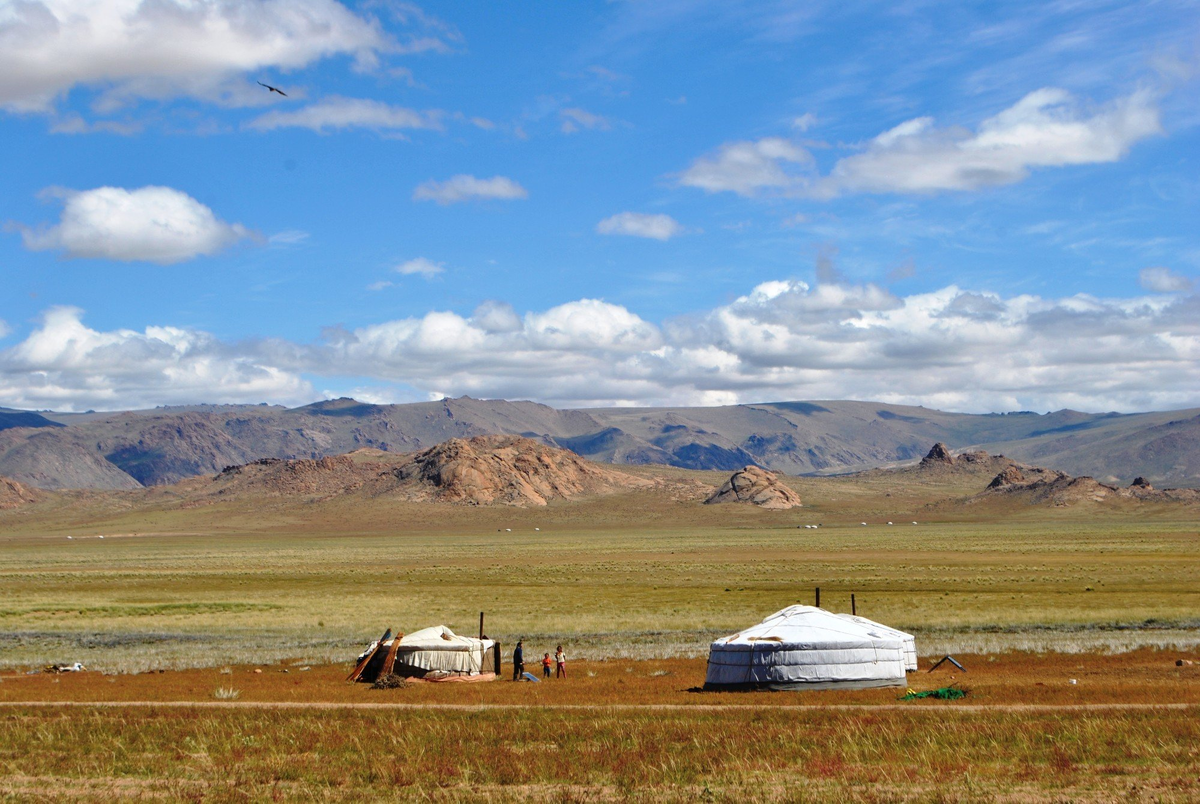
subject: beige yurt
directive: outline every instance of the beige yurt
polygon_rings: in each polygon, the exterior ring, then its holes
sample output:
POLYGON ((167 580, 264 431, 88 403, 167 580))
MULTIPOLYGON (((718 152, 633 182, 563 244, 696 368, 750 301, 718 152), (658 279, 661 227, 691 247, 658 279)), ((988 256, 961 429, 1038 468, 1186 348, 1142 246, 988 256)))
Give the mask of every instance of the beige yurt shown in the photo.
POLYGON ((442 624, 396 638, 386 634, 384 639, 373 642, 357 659, 357 664, 363 667, 355 680, 373 682, 381 675, 392 674, 409 679, 432 681, 491 681, 500 673, 500 645, 492 639, 459 636, 442 624))
POLYGON ((905 641, 892 629, 872 627, 812 606, 795 605, 784 609, 737 633, 711 643, 704 689, 712 690, 771 689, 775 690, 846 689, 904 686, 906 679, 905 641))

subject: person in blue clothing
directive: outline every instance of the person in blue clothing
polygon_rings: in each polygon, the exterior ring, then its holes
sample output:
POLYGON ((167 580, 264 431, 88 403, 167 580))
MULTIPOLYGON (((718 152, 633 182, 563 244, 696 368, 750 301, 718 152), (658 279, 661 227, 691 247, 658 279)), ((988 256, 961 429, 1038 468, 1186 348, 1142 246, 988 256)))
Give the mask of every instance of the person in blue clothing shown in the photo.
POLYGON ((514 650, 512 658, 513 664, 513 681, 519 680, 524 672, 523 645, 523 641, 519 640, 514 650))

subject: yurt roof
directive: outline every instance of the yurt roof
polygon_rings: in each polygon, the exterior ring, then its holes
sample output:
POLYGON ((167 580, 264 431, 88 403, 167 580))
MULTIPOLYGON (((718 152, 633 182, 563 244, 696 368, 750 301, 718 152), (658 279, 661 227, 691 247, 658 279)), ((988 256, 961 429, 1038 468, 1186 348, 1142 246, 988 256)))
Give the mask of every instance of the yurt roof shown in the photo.
POLYGON ((915 639, 913 635, 900 630, 857 615, 842 613, 835 616, 854 622, 873 630, 878 630, 884 633, 892 634, 904 639, 911 640, 915 639))
MULTIPOLYGON (((400 648, 407 650, 440 651, 478 651, 481 647, 485 650, 493 645, 495 641, 488 639, 481 640, 477 638, 458 635, 442 624, 426 628, 403 636, 400 642, 400 648)), ((391 645, 391 639, 384 644, 391 645)))
POLYGON ((903 650, 902 640, 893 629, 873 628, 813 606, 794 605, 772 614, 759 623, 736 634, 718 639, 711 644, 711 651, 730 650, 743 651, 751 647, 762 649, 795 649, 808 650, 886 647, 903 650))

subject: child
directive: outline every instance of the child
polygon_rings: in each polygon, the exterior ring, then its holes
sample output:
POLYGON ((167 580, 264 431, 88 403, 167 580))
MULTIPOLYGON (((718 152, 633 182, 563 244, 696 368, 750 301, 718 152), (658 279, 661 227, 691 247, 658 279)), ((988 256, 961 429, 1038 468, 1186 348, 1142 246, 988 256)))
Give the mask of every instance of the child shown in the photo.
POLYGON ((555 656, 556 668, 556 677, 566 678, 565 662, 566 662, 565 654, 561 645, 558 645, 555 656))
POLYGON ((551 659, 549 653, 545 653, 544 658, 542 662, 543 666, 543 678, 550 678, 551 659))

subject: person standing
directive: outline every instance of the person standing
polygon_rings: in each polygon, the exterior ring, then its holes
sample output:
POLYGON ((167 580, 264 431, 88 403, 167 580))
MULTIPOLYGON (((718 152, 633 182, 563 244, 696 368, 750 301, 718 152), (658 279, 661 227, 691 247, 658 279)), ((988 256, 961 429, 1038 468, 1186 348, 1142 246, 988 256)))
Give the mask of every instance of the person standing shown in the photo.
POLYGON ((566 660, 565 654, 561 645, 558 645, 555 653, 556 673, 556 678, 566 678, 566 670, 565 666, 566 660))
POLYGON ((513 664, 513 681, 518 681, 524 672, 523 647, 523 641, 519 640, 514 650, 512 658, 513 664))
POLYGON ((543 678, 550 678, 551 659, 549 653, 545 653, 542 661, 543 669, 543 678))

